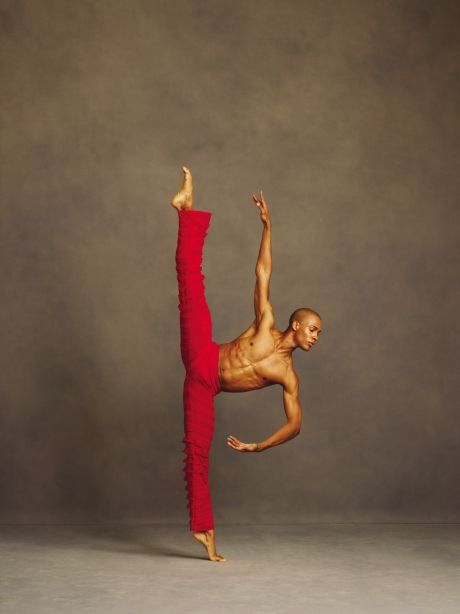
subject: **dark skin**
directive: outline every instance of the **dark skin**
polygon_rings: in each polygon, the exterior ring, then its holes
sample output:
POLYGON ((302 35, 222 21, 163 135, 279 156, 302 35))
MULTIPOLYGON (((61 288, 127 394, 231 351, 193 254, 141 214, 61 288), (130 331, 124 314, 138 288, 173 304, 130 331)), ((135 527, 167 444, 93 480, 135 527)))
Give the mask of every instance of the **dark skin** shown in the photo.
POLYGON ((277 384, 283 387, 283 404, 287 422, 269 437, 258 443, 244 443, 231 434, 227 439, 228 445, 239 452, 259 452, 273 446, 281 444, 297 436, 301 429, 302 411, 299 399, 299 379, 293 365, 292 356, 293 351, 298 348, 308 351, 315 345, 322 331, 322 320, 314 313, 307 313, 293 322, 284 332, 275 327, 275 317, 273 307, 269 299, 269 286, 272 267, 271 246, 271 220, 267 204, 261 191, 259 196, 253 195, 253 200, 258 208, 263 226, 262 238, 256 268, 256 282, 254 296, 255 319, 250 326, 231 342, 219 345, 219 377, 223 392, 240 392, 254 390, 277 384))
MULTIPOLYGON (((240 392, 254 390, 277 384, 283 386, 283 402, 287 421, 273 435, 258 443, 244 443, 230 435, 227 440, 229 446, 240 452, 258 452, 289 440, 299 434, 301 427, 301 408, 299 400, 299 379, 292 364, 292 354, 295 349, 300 348, 308 352, 318 340, 322 327, 321 319, 315 314, 309 312, 301 313, 283 332, 276 328, 273 308, 269 299, 269 286, 272 267, 271 246, 271 221, 268 207, 261 191, 259 196, 253 195, 253 201, 258 208, 263 226, 261 243, 256 268, 256 282, 254 296, 255 319, 250 326, 231 342, 219 345, 219 378, 223 392, 240 392)), ((179 190, 172 198, 170 204, 178 210, 191 209, 193 204, 193 184, 190 170, 183 166, 183 181, 179 190)), ((224 557, 217 552, 214 529, 192 533, 194 538, 203 545, 211 561, 226 561, 224 557)))

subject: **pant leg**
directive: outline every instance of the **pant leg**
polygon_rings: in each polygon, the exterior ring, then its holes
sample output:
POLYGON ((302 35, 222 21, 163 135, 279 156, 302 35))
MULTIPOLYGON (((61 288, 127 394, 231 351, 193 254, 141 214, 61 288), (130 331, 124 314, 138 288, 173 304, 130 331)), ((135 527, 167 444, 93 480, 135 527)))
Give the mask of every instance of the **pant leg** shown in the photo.
POLYGON ((176 255, 176 265, 179 293, 180 329, 181 355, 186 371, 183 392, 184 414, 184 477, 186 484, 190 531, 204 531, 214 528, 214 524, 208 476, 210 447, 212 442, 214 427, 213 388, 207 381, 209 377, 209 358, 212 341, 212 322, 205 295, 204 275, 202 273, 202 254, 211 216, 209 212, 195 210, 179 211, 179 225, 176 255))
POLYGON ((197 210, 178 210, 179 223, 176 256, 176 265, 179 293, 180 331, 181 356, 186 370, 205 345, 211 342, 212 334, 212 327, 211 318, 205 295, 204 275, 202 273, 202 255, 205 238, 210 224, 211 213, 197 210))
POLYGON ((214 415, 213 394, 209 387, 192 377, 186 376, 184 384, 183 396, 184 408, 184 426, 185 434, 183 441, 185 445, 184 478, 186 482, 187 500, 187 505, 189 513, 189 527, 192 532, 214 529, 214 521, 209 483, 209 454, 214 431, 214 415))

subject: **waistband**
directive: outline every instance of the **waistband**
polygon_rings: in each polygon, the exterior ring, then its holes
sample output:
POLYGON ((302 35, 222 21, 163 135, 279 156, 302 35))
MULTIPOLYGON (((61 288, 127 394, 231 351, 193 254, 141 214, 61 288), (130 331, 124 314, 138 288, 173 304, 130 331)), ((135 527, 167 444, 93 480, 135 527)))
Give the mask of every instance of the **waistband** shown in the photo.
POLYGON ((222 389, 219 378, 219 345, 215 341, 211 341, 210 351, 209 358, 209 379, 212 386, 212 392, 214 396, 220 393, 222 389))

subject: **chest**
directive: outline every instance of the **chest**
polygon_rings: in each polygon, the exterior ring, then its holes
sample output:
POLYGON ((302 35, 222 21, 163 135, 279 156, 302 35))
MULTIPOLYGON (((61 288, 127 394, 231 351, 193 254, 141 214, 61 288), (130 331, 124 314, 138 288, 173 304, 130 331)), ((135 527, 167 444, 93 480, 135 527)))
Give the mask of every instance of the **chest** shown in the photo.
POLYGON ((234 349, 235 353, 234 357, 241 367, 252 367, 257 375, 267 382, 280 382, 284 377, 288 366, 285 361, 275 350, 275 345, 273 339, 259 340, 253 338, 240 339, 234 349))

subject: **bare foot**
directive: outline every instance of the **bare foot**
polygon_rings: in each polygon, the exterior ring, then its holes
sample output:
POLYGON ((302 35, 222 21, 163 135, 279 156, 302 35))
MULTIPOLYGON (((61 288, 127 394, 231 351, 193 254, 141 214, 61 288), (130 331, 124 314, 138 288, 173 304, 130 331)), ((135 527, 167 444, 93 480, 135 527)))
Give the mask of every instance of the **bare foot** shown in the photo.
POLYGON ((183 181, 182 185, 180 189, 171 200, 171 205, 178 210, 187 210, 192 208, 192 195, 193 191, 192 176, 190 171, 187 167, 183 166, 182 168, 184 175, 183 181))
POLYGON ((220 555, 216 552, 214 530, 213 529, 203 532, 194 532, 193 535, 195 539, 200 542, 204 546, 206 550, 210 560, 215 561, 227 561, 224 557, 220 555))

